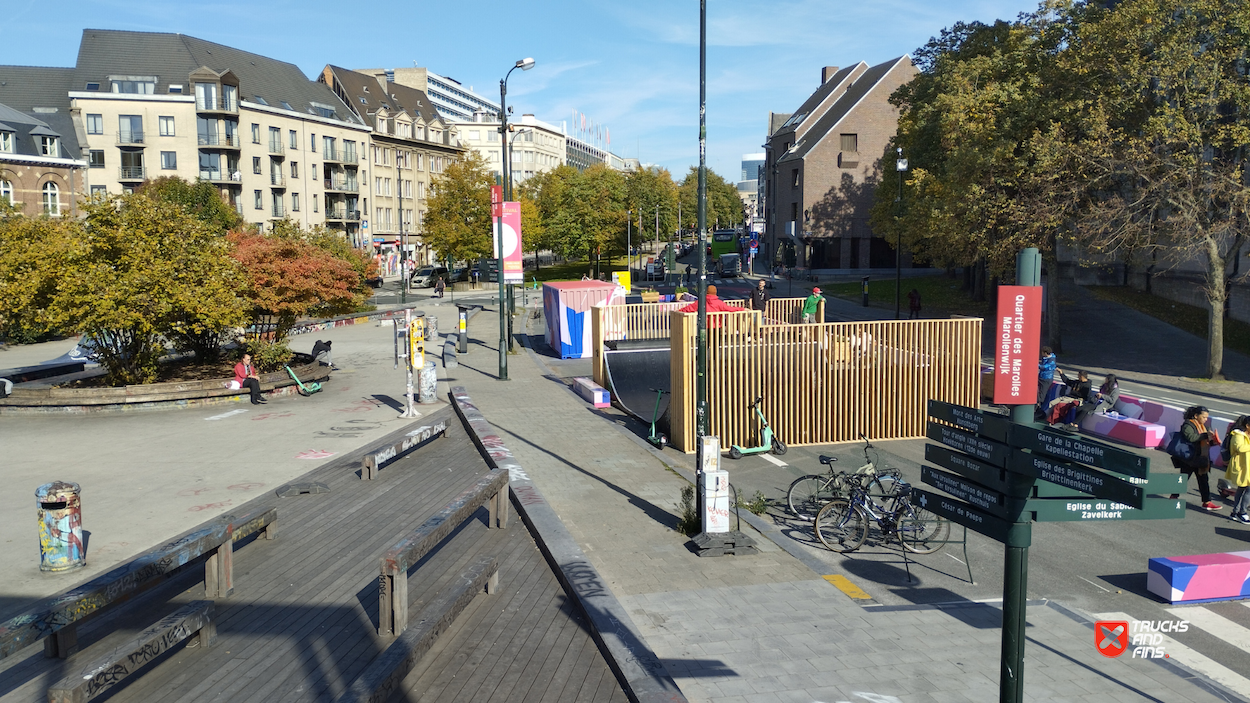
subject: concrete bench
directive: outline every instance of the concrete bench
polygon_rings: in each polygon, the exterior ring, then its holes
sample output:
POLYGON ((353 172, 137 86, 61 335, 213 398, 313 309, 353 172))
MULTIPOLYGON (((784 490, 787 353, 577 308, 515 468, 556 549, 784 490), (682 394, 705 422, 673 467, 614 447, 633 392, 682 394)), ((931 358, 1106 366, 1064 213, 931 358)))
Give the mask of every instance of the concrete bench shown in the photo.
POLYGON ((266 507, 238 516, 225 516, 201 525, 170 542, 149 550, 80 586, 37 603, 32 608, 0 625, 0 659, 44 639, 45 656, 66 658, 78 651, 77 628, 88 618, 158 583, 164 578, 196 559, 205 557, 205 590, 208 598, 226 598, 233 592, 233 543, 258 532, 272 540, 276 535, 277 508, 266 507))
POLYGON ((382 466, 400 457, 409 451, 421 445, 436 435, 442 437, 446 435, 447 426, 445 421, 429 426, 422 426, 408 433, 403 440, 366 455, 362 459, 361 480, 371 480, 377 477, 382 466))
POLYGON ((498 585, 498 566, 495 557, 480 557, 465 572, 461 573, 457 583, 447 592, 441 594, 419 613, 415 627, 403 631, 366 669, 337 700, 338 703, 383 703, 389 700, 416 663, 430 650, 439 635, 449 628, 459 614, 467 607, 474 597, 485 589, 487 593, 493 593, 498 585))
POLYGON ((610 396, 607 390, 595 383, 592 379, 584 377, 578 377, 573 379, 573 388, 581 397, 589 402, 596 408, 610 407, 610 396))
POLYGON ((1171 603, 1195 603, 1245 598, 1250 596, 1250 551, 1157 558, 1151 558, 1148 563, 1147 586, 1149 591, 1171 603))
POLYGON ((194 635, 198 635, 199 645, 206 648, 215 645, 216 629, 212 617, 213 601, 201 600, 191 603, 161 620, 135 637, 93 659, 48 690, 48 703, 85 703, 105 693, 178 644, 194 635))
MULTIPOLYGON (((379 636, 397 636, 403 632, 409 621, 407 571, 483 505, 489 503, 490 511, 488 527, 506 528, 508 520, 509 472, 493 469, 451 501, 414 531, 404 537, 381 557, 379 586, 379 636)), ((492 581, 488 586, 488 592, 493 592, 498 582, 492 581)))

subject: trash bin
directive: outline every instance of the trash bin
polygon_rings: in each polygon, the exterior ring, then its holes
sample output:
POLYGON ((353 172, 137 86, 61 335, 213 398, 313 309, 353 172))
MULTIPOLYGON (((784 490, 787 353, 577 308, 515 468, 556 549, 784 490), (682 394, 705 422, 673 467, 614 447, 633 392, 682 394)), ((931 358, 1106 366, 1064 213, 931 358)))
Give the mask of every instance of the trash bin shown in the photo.
POLYGON ((421 404, 431 404, 437 402, 437 368, 436 363, 432 360, 427 360, 422 369, 419 370, 418 387, 418 402, 421 404))
POLYGON ((36 491, 38 510, 40 554, 40 570, 53 572, 63 571, 86 565, 82 538, 79 484, 57 481, 40 486, 36 491))
POLYGON ((862 278, 861 284, 862 306, 867 308, 869 304, 869 277, 866 276, 862 278))

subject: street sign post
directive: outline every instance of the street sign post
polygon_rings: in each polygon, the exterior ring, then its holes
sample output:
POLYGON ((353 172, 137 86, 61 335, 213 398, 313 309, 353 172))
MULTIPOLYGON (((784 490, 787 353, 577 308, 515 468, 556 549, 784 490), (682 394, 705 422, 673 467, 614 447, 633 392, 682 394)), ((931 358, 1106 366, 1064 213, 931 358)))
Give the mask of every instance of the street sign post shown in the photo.
POLYGON ((1010 471, 1027 475, 1098 498, 1124 503, 1134 508, 1141 508, 1144 494, 1143 488, 1139 485, 1081 466, 1057 460, 1042 455, 1016 452, 1011 455, 1008 467, 1010 471))
POLYGON ((1006 541, 1013 525, 1011 521, 996 517, 958 500, 919 489, 913 489, 914 503, 942 518, 969 528, 999 542, 1006 541))
POLYGON ((1011 429, 1009 440, 1010 446, 1021 448, 1115 472, 1141 478, 1148 474, 1149 460, 1135 453, 1066 433, 1041 428, 1015 424, 1011 429))
POLYGON ((1007 435, 1012 422, 1005 416, 935 400, 929 400, 927 406, 928 415, 933 418, 951 424, 976 435, 1003 443, 1008 441, 1007 435))
POLYGON ((932 486, 943 492, 960 499, 966 503, 984 512, 1003 518, 1015 518, 1009 509, 1007 496, 1000 492, 990 490, 960 476, 928 467, 921 466, 922 483, 932 486))
POLYGON ((925 433, 928 438, 951 447, 985 463, 1002 468, 1006 467, 1010 451, 1009 445, 978 437, 970 433, 929 422, 925 433))
POLYGON ((1127 505, 1110 501, 1075 498, 1065 499, 1036 499, 1028 501, 1025 506, 1025 511, 1033 513, 1038 522, 1068 521, 1167 519, 1183 518, 1185 513, 1185 501, 1165 498, 1146 499, 1141 509, 1135 509, 1127 505))
POLYGON ((938 445, 925 444, 925 460, 945 469, 955 472, 987 488, 997 491, 1006 491, 1008 483, 1008 478, 1004 469, 984 463, 966 455, 938 445))
MULTIPOLYGON (((1184 493, 1186 484, 1189 478, 1186 474, 1176 473, 1151 473, 1144 479, 1132 477, 1125 477, 1126 481, 1141 488, 1145 496, 1158 495, 1164 496, 1184 493)), ((1037 484, 1034 496, 1042 498, 1056 498, 1089 497, 1089 493, 1076 490, 1046 482, 1037 484)))

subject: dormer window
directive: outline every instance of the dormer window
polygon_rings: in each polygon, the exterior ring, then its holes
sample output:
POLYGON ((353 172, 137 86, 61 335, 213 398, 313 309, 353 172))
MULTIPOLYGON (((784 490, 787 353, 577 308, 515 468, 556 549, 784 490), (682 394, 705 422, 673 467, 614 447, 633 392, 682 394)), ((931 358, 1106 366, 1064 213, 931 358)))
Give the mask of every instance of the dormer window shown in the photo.
POLYGON ((172 84, 168 86, 168 93, 173 94, 182 94, 184 91, 184 86, 180 84, 172 84))
POLYGON ((284 101, 280 101, 281 104, 283 108, 287 110, 294 111, 294 110, 289 103, 290 102, 284 101))
POLYGON ((116 77, 110 77, 112 92, 120 94, 139 94, 150 95, 155 93, 156 77, 130 76, 118 76, 116 77))
POLYGON ((261 105, 268 106, 267 101, 262 97, 258 95, 254 95, 254 101, 261 105))
POLYGON ((45 136, 40 136, 40 144, 41 154, 46 156, 59 157, 59 140, 57 137, 45 136))
POLYGON ((100 91, 100 83, 96 82, 87 82, 84 88, 88 91, 100 91))
POLYGON ((14 147, 14 132, 0 131, 0 152, 7 153, 13 153, 14 147))

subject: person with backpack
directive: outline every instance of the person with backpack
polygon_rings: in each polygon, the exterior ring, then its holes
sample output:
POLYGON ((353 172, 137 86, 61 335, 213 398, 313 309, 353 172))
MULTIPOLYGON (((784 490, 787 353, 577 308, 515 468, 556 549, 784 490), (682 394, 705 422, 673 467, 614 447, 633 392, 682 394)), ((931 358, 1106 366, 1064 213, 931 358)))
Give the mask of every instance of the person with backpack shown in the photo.
MULTIPOLYGON (((1167 447, 1173 466, 1186 475, 1196 475, 1202 508, 1209 511, 1217 511, 1224 507, 1211 500, 1209 475, 1210 467, 1209 448, 1220 444, 1217 432, 1207 427, 1209 412, 1204 406, 1192 406, 1185 411, 1183 424, 1178 432, 1174 433, 1167 447)), ((1178 498, 1180 494, 1172 494, 1172 499, 1178 498)))
POLYGON ((1038 369, 1038 397, 1037 404, 1044 414, 1048 408, 1049 399, 1048 395, 1053 384, 1057 366, 1057 358, 1052 348, 1044 345, 1040 350, 1040 355, 1038 369))
POLYGON ((1226 463, 1226 480, 1237 489, 1234 495, 1231 518, 1244 523, 1250 523, 1250 516, 1247 512, 1250 507, 1250 437, 1247 433, 1250 429, 1250 416, 1242 415, 1235 421, 1221 449, 1221 454, 1226 463))

